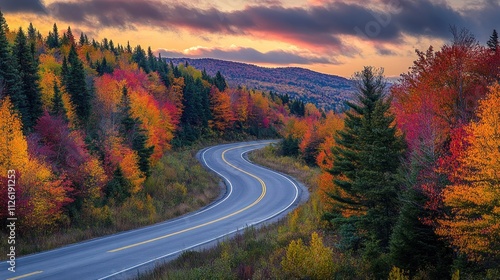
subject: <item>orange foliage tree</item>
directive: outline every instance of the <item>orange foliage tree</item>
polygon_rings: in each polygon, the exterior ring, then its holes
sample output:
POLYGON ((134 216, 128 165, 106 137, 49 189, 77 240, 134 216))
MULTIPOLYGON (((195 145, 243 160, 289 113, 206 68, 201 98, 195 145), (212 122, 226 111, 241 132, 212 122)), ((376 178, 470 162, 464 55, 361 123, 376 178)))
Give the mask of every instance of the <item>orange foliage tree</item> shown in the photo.
POLYGON ((221 92, 213 85, 210 92, 210 107, 212 114, 212 120, 209 120, 209 126, 215 129, 220 132, 224 132, 226 129, 231 128, 235 120, 235 118, 231 109, 231 103, 230 96, 227 90, 221 92))
POLYGON ((450 214, 439 220, 438 234, 448 238, 458 250, 465 253, 472 259, 481 260, 487 257, 497 257, 500 253, 500 118, 500 85, 491 86, 489 96, 480 102, 477 114, 478 120, 473 121, 464 128, 465 138, 455 137, 451 145, 453 158, 449 159, 455 161, 449 170, 449 177, 453 184, 446 187, 443 193, 444 205, 451 210, 450 214))

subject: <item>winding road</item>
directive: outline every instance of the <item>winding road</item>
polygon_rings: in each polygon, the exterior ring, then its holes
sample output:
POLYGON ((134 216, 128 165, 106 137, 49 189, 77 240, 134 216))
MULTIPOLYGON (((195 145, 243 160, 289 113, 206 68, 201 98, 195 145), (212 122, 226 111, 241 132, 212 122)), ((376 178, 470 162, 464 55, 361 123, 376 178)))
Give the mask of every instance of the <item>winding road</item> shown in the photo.
POLYGON ((150 226, 87 241, 44 252, 17 258, 16 263, 16 273, 7 270, 9 266, 5 261, 0 264, 0 279, 74 279, 126 279, 146 270, 161 262, 175 258, 184 251, 201 248, 212 244, 247 227, 275 219, 285 214, 297 205, 304 190, 292 179, 268 169, 253 164, 245 159, 245 154, 253 150, 265 147, 274 141, 258 141, 214 146, 200 151, 198 155, 201 162, 224 179, 227 189, 225 195, 215 202, 202 210, 171 220, 150 226))

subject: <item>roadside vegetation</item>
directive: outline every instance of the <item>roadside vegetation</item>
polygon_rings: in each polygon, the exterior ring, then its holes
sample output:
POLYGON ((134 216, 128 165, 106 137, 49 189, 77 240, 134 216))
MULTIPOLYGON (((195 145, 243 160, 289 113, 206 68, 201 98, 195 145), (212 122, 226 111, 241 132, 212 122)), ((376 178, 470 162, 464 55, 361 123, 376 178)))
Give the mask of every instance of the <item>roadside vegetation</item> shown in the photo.
MULTIPOLYGON (((93 238, 136 228, 159 222, 194 211, 210 203, 220 195, 221 191, 220 180, 212 173, 206 170, 195 157, 196 152, 202 147, 197 145, 192 147, 175 150, 162 157, 156 165, 152 168, 151 175, 144 183, 144 188, 133 197, 125 199, 123 203, 109 202, 108 206, 99 209, 95 208, 85 209, 89 213, 80 219, 77 226, 61 228, 46 235, 20 235, 16 241, 20 244, 21 254, 27 254, 42 251, 93 238)), ((7 248, 7 244, 2 244, 3 248, 7 248)), ((3 243, 8 238, 1 238, 3 243)))

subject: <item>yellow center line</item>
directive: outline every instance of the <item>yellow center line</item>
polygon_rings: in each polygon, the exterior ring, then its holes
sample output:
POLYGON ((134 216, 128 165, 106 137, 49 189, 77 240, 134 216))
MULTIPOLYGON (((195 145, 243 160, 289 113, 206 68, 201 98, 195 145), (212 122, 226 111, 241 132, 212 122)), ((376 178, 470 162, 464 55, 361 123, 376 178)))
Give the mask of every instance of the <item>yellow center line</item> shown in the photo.
POLYGON ((165 235, 133 244, 108 251, 110 253, 116 252, 142 245, 163 239, 203 227, 229 218, 249 209, 253 207, 257 204, 262 200, 266 193, 266 185, 263 180, 256 176, 242 169, 235 166, 227 161, 225 157, 226 152, 239 148, 258 145, 259 144, 247 145, 230 148, 222 152, 222 158, 225 163, 239 171, 252 177, 258 180, 262 186, 262 190, 261 194, 258 199, 251 204, 237 211, 220 218, 192 227, 176 232, 165 235))
POLYGON ((15 280, 24 278, 38 274, 42 273, 44 271, 36 271, 28 274, 26 274, 19 276, 11 278, 6 279, 8 280, 15 280))

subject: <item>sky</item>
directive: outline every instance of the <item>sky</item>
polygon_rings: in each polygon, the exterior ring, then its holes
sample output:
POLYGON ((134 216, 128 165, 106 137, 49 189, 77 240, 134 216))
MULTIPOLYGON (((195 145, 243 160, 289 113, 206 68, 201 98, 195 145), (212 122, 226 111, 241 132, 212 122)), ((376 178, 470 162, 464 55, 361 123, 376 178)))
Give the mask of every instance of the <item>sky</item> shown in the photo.
POLYGON ((31 21, 45 37, 56 22, 60 32, 70 26, 77 39, 81 31, 98 41, 107 38, 124 45, 129 41, 132 47, 139 44, 144 48, 150 47, 157 53, 161 52, 163 57, 185 57, 198 58, 205 57, 236 61, 270 67, 282 67, 297 66, 324 73, 348 77, 365 66, 383 67, 387 77, 395 77, 407 71, 416 58, 415 49, 425 50, 432 45, 436 49, 451 41, 450 26, 469 29, 481 43, 485 44, 494 29, 500 30, 500 0, 286 0, 223 0, 219 1, 193 0, 0 0, 0 9, 4 15, 11 30, 16 30, 21 26, 25 31, 31 21))

